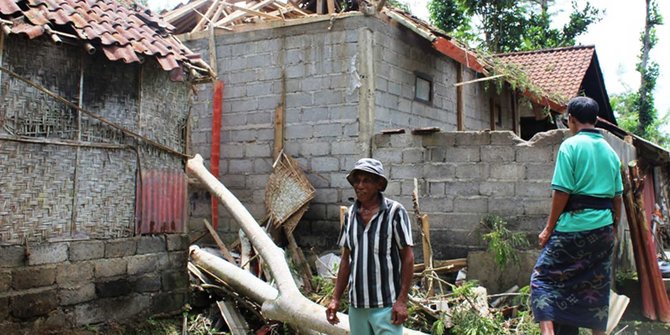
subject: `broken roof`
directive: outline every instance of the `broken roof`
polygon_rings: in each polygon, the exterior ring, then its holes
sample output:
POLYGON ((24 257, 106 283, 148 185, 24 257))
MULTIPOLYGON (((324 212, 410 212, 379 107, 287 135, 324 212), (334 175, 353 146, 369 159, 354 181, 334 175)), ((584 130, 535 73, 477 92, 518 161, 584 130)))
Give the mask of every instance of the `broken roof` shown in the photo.
POLYGON ((31 39, 47 34, 56 44, 65 41, 82 43, 90 54, 101 48, 107 58, 112 61, 120 60, 126 63, 142 63, 145 57, 154 57, 165 71, 175 71, 186 67, 196 79, 210 79, 212 70, 199 56, 191 51, 171 34, 173 27, 148 9, 136 4, 125 6, 114 0, 0 0, 0 25, 6 34, 24 35, 31 39))
POLYGON ((564 101, 557 101, 553 99, 549 101, 557 112, 563 112, 565 108, 565 101, 578 95, 584 94, 595 99, 601 107, 600 117, 616 124, 599 65, 595 47, 591 46, 577 46, 502 54, 495 56, 504 61, 516 65, 522 69, 533 83, 549 93, 563 97, 564 101))

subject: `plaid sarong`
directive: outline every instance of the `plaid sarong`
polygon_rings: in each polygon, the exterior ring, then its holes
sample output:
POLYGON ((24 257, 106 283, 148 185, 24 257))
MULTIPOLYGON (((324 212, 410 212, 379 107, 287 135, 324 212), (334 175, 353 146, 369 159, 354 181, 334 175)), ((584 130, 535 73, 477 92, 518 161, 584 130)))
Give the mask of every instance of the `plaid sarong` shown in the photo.
POLYGON ((554 231, 543 251, 538 259, 531 277, 531 305, 533 314, 536 321, 553 321, 561 324, 600 330, 606 329, 608 315, 610 286, 611 260, 614 244, 613 226, 609 225, 604 227, 588 231, 567 233, 554 231))

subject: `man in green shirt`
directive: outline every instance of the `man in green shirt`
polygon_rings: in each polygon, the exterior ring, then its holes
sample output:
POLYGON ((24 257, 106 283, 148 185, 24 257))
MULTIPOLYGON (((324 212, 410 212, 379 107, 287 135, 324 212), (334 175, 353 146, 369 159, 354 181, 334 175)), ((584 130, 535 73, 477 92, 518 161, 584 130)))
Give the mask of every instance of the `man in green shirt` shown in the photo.
POLYGON ((559 149, 552 184, 552 207, 545 227, 539 235, 539 243, 543 250, 535 266, 531 279, 531 303, 534 316, 539 323, 543 335, 553 335, 561 328, 576 331, 578 327, 591 328, 594 335, 605 334, 609 302, 611 261, 616 230, 621 212, 621 196, 623 189, 618 156, 595 127, 599 104, 589 97, 575 97, 568 104, 568 127, 574 135, 563 142, 559 149))

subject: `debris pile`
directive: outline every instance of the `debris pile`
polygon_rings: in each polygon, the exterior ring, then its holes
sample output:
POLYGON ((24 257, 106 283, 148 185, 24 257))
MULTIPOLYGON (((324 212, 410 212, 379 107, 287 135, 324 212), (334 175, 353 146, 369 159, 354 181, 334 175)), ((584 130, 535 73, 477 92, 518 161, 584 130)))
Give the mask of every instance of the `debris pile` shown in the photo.
MULTIPOLYGON (((297 262, 293 250, 290 257, 274 243, 272 229, 289 236, 293 230, 276 223, 284 218, 287 223, 295 212, 299 214, 313 193, 303 184, 285 181, 277 184, 292 186, 291 192, 273 191, 266 198, 267 204, 281 204, 283 208, 270 215, 264 225, 259 225, 227 189, 202 166, 202 158, 197 156, 187 163, 188 170, 205 184, 233 214, 240 224, 245 237, 250 240, 251 252, 242 250, 243 242, 237 243, 228 251, 232 262, 224 251, 229 249, 220 245, 218 249, 191 247, 189 269, 194 294, 193 307, 202 313, 184 324, 185 329, 197 322, 208 324, 212 329, 238 334, 319 334, 348 334, 348 320, 345 314, 340 315, 341 323, 335 326, 328 324, 325 317, 325 307, 330 301, 334 287, 334 274, 339 263, 339 255, 329 253, 316 258, 315 262, 297 262), (282 194, 290 194, 292 204, 280 199, 282 194)), ((415 265, 414 285, 410 294, 410 318, 405 325, 405 334, 443 333, 448 329, 451 333, 502 334, 533 333, 537 326, 531 319, 528 307, 528 288, 519 289, 515 287, 504 293, 491 295, 474 281, 467 281, 466 273, 467 259, 435 260, 428 256, 425 263, 415 265)), ((428 217, 420 211, 417 191, 415 186, 414 209, 421 232, 425 255, 431 255, 428 229, 428 217)), ((281 169, 292 170, 298 166, 282 153, 275 164, 275 170, 281 169)), ((349 304, 342 302, 341 312, 346 313, 349 304)), ((285 180, 292 174, 285 171, 281 174, 285 180)), ((220 241, 219 236, 214 236, 214 241, 220 241)), ((296 244, 293 248, 302 253, 296 244)))

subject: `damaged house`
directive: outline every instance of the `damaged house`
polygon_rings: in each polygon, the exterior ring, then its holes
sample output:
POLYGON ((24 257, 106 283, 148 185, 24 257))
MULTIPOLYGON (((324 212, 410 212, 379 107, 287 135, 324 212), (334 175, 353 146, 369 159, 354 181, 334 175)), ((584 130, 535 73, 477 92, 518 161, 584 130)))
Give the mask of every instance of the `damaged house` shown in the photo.
POLYGON ((181 311, 188 297, 186 214, 185 207, 187 183, 184 168, 187 149, 189 105, 193 84, 211 78, 209 66, 170 34, 171 26, 141 6, 125 6, 116 1, 12 1, 0 1, 0 203, 0 333, 9 334, 23 328, 39 331, 181 311))
MULTIPOLYGON (((429 214, 436 258, 466 257, 469 251, 482 249, 482 241, 476 231, 484 214, 501 214, 519 230, 535 235, 541 228, 550 203, 549 185, 555 152, 565 133, 559 132, 527 142, 518 136, 529 138, 537 132, 556 128, 568 97, 585 93, 603 103, 602 118, 615 124, 593 46, 544 51, 528 57, 556 56, 546 60, 556 69, 543 75, 561 84, 558 92, 543 91, 543 86, 516 90, 504 83, 497 89, 494 61, 481 58, 435 28, 397 9, 384 8, 373 16, 357 11, 305 15, 299 14, 313 3, 250 2, 233 6, 226 1, 192 1, 165 14, 188 46, 209 57, 222 83, 221 127, 216 129, 212 86, 201 85, 194 106, 193 150, 208 160, 214 149, 221 179, 261 223, 269 210, 265 205, 264 193, 275 155, 279 150, 296 159, 317 191, 295 233, 299 245, 319 251, 334 249, 339 226, 339 207, 349 205, 354 194, 344 177, 358 157, 370 156, 382 160, 391 179, 386 193, 411 208, 414 177, 418 179, 423 211, 429 214), (219 144, 210 142, 217 130, 221 132, 219 144), (221 145, 220 152, 211 145, 221 145)), ((195 187, 189 196, 192 232, 203 231, 202 218, 210 218, 210 201, 206 190, 195 187)), ((237 225, 220 205, 214 213, 223 217, 218 229, 229 241, 237 238, 237 225)), ((612 135, 612 142, 626 157, 633 157, 632 148, 612 135)), ((511 55, 497 59, 514 64, 522 55, 511 55)))

